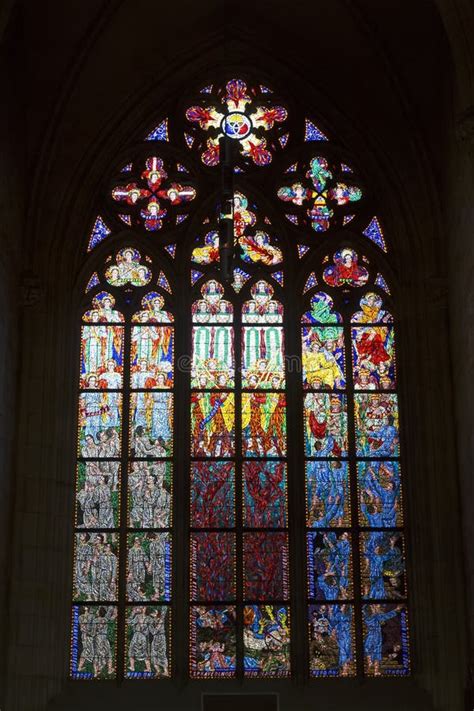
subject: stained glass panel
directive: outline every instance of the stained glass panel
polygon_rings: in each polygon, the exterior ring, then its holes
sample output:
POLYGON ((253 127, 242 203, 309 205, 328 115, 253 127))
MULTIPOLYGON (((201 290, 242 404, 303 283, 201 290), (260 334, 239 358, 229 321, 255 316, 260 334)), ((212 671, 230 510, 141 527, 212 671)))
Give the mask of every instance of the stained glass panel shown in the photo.
POLYGON ((171 609, 166 606, 153 606, 144 605, 126 608, 126 626, 125 675, 126 679, 146 679, 170 677, 170 641, 171 609))
POLYGON ((102 529, 117 528, 119 523, 120 467, 119 462, 99 460, 95 461, 79 462, 77 466, 76 497, 76 527, 89 529, 98 528, 102 529))
POLYGON ((190 639, 190 673, 193 678, 212 678, 233 677, 236 672, 236 610, 234 606, 217 605, 213 607, 195 606, 191 607, 190 639))
POLYGON ((364 658, 364 668, 366 676, 404 676, 410 673, 409 651, 409 638, 407 608, 405 604, 369 604, 363 606, 364 658))
POLYGON ((283 331, 282 327, 274 326, 255 326, 253 327, 243 327, 242 332, 242 386, 254 389, 276 389, 284 387, 284 352, 283 331))
POLYGON ((114 533, 81 532, 75 534, 74 563, 74 582, 73 599, 78 602, 87 601, 110 602, 116 601, 118 592, 118 535, 114 533))
POLYGON ((234 394, 218 392, 212 393, 201 393, 193 392, 191 396, 191 455, 197 457, 226 457, 233 456, 235 452, 234 431, 235 405, 234 394))
POLYGON ((131 432, 130 441, 131 453, 133 457, 148 458, 156 458, 170 456, 173 450, 173 394, 166 392, 140 392, 131 394, 130 399, 131 432))
POLYGON ((79 427, 78 452, 82 457, 93 458, 119 457, 120 453, 122 398, 121 393, 109 392, 82 392, 79 397, 79 408, 78 423, 79 427))
POLYGON ((174 331, 173 327, 150 324, 132 327, 131 344, 131 389, 146 389, 169 388, 173 387, 173 365, 174 331))
POLYGON ((281 528, 287 526, 287 480, 286 463, 282 462, 262 461, 243 462, 243 516, 244 526, 248 528, 281 528))
POLYGON ((382 600, 401 599, 406 596, 405 573, 404 540, 403 534, 392 531, 374 531, 360 533, 361 561, 361 578, 362 592, 364 599, 382 600))
POLYGON ((344 339, 342 328, 335 326, 318 327, 314 326, 305 326, 302 330, 302 350, 303 382, 305 388, 328 390, 345 388, 344 339))
POLYGON ((393 326, 362 326, 352 328, 352 350, 354 374, 354 388, 361 390, 394 390, 396 386, 396 376, 393 326))
POLYGON ((233 462, 191 462, 191 527, 208 528, 233 527, 235 523, 235 468, 233 462))
POLYGON ((287 600, 289 593, 289 561, 288 534, 283 532, 262 532, 243 533, 244 596, 248 600, 287 600))
POLYGON ((353 593, 351 535, 348 531, 338 532, 334 531, 326 532, 319 531, 307 533, 308 555, 308 573, 309 595, 313 599, 334 601, 340 599, 350 599, 353 593))
POLYGON ((118 389, 122 388, 123 358, 123 334, 124 330, 122 326, 107 326, 99 324, 96 325, 86 325, 82 327, 81 338, 81 387, 96 389, 118 389))
POLYGON ((370 394, 356 393, 354 397, 357 456, 380 457, 395 457, 399 455, 398 408, 396 395, 383 393, 377 394, 370 394))
POLYGON ((357 463, 358 475, 359 509, 359 521, 361 526, 368 526, 378 528, 386 528, 401 527, 403 523, 403 514, 401 494, 400 466, 398 462, 391 461, 373 462, 361 462, 357 463))
POLYGON ((172 463, 168 461, 157 461, 153 462, 135 461, 130 464, 128 479, 128 525, 133 528, 145 528, 150 529, 171 527, 172 505, 172 463))
POLYGON ((306 461, 306 490, 307 526, 311 528, 351 527, 350 506, 349 467, 347 461, 306 461))
POLYGON ((286 455, 286 399, 284 393, 266 393, 256 392, 254 393, 242 393, 242 452, 245 457, 282 457, 286 455))
POLYGON ((354 676, 356 672, 355 657, 355 637, 354 610, 352 605, 344 604, 324 604, 320 605, 310 605, 308 610, 309 634, 310 675, 316 677, 341 677, 354 676))
POLYGON ((132 602, 151 601, 171 601, 171 535, 167 532, 135 532, 127 534, 127 600, 132 602))
POLYGON ((117 614, 117 607, 109 606, 74 605, 72 609, 71 654, 71 679, 113 679, 116 674, 117 614))
POLYGON ((233 327, 216 325, 208 326, 194 326, 192 331, 193 347, 193 355, 191 377, 191 387, 196 388, 232 388, 234 384, 235 371, 233 333, 233 327))
POLYGON ((347 403, 345 395, 324 393, 308 393, 304 399, 305 439, 305 455, 312 457, 344 457, 348 455, 347 432, 347 403))
POLYGON ((228 532, 191 532, 191 596, 194 601, 222 601, 235 599, 235 534, 228 532))
POLYGON ((287 677, 290 673, 290 627, 289 610, 285 605, 246 605, 243 610, 244 628, 244 674, 248 677, 287 677))

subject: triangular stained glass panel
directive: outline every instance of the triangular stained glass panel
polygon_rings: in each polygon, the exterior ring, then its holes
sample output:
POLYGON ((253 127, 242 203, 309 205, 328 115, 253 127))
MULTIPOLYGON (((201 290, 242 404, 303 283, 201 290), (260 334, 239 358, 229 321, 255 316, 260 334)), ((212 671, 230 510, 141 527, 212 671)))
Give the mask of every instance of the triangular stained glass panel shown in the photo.
POLYGON ((354 219, 355 215, 353 214, 349 215, 345 215, 343 218, 343 226, 347 225, 348 224, 354 219))
POLYGON ((309 274, 309 275, 305 283, 303 290, 303 294, 318 286, 318 284, 315 272, 314 271, 309 274))
POLYGON ((189 149, 191 149, 194 143, 194 137, 189 134, 185 132, 184 135, 184 139, 186 144, 189 149))
POLYGON ((310 248, 306 245, 302 245, 301 244, 297 245, 298 256, 300 259, 304 257, 307 252, 308 252, 310 248))
POLYGON ((150 141, 169 141, 168 126, 168 118, 165 118, 162 122, 155 127, 146 137, 145 140, 150 141))
POLYGON ((132 171, 133 165, 132 163, 129 163, 124 166, 123 167, 120 172, 124 173, 132 171))
POLYGON ((132 219, 130 215, 126 214, 119 214, 118 216, 121 221, 128 226, 131 226, 132 222, 132 219))
POLYGON ((343 172, 352 173, 353 171, 351 167, 344 163, 341 163, 341 171, 343 172))
POLYGON ((93 288, 98 285, 99 285, 100 281, 98 276, 96 272, 91 276, 91 277, 88 282, 86 287, 85 292, 86 293, 93 288))
POLYGON ((260 89, 261 93, 265 94, 272 93, 273 93, 271 89, 264 85, 260 85, 260 89))
POLYGON ((211 93, 213 88, 213 84, 211 84, 206 86, 201 89, 200 93, 209 94, 211 93))
POLYGON ((309 119, 305 119, 305 136, 304 140, 307 142, 314 141, 327 141, 328 139, 326 135, 311 121, 309 119))
POLYGON ((88 245, 87 251, 91 251, 95 247, 109 235, 111 231, 108 227, 103 220, 101 216, 97 216, 93 228, 92 228, 88 245))
POLYGON ((391 295, 391 293, 386 281, 382 275, 382 274, 378 273, 376 278, 375 281, 375 285, 382 289, 389 295, 391 295))
POLYGON ((160 271, 158 276, 157 285, 171 294, 172 290, 168 280, 166 276, 163 271, 160 271))
POLYGON ((197 270, 191 270, 191 285, 194 285, 203 275, 203 273, 197 270))
POLYGON ((187 214, 176 215, 176 223, 177 225, 182 223, 183 222, 187 219, 189 215, 187 214))
POLYGON ((371 240, 384 251, 387 252, 387 249, 384 237, 382 228, 378 219, 375 215, 367 227, 363 232, 364 236, 368 237, 371 240))
POLYGON ((291 165, 285 170, 285 174, 286 173, 296 172, 298 164, 296 163, 295 163, 291 165))
POLYGON ((177 171, 182 173, 186 173, 188 174, 189 172, 185 166, 180 163, 177 163, 177 171))
POLYGON ((282 148, 285 148, 288 142, 289 137, 289 133, 287 133, 279 137, 279 142, 282 148))
POLYGON ((283 271, 276 271, 271 274, 271 275, 275 281, 283 287, 284 283, 284 276, 283 271))
POLYGON ((292 214, 286 214, 285 217, 291 222, 296 225, 298 225, 298 218, 296 215, 292 214))
POLYGON ((175 258, 177 246, 175 242, 174 244, 168 245, 164 247, 164 248, 170 255, 173 259, 175 258))

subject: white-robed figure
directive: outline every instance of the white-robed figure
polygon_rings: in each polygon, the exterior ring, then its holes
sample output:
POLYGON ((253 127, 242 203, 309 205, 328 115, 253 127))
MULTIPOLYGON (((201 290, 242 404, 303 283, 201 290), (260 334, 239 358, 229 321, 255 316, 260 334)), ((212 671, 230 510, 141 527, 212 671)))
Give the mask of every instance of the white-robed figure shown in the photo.
POLYGON ((152 582, 154 590, 154 599, 165 598, 166 568, 166 552, 168 544, 168 533, 159 532, 152 534, 153 538, 150 542, 149 546, 150 554, 150 565, 152 577, 152 582))
POLYGON ((166 626, 168 613, 167 608, 161 608, 152 610, 150 617, 150 631, 152 636, 151 647, 151 661, 157 676, 168 676, 167 635, 166 626))
POLYGON ((114 528, 114 519, 110 488, 105 477, 101 477, 98 485, 95 490, 95 500, 97 507, 97 512, 98 526, 101 528, 114 528))
POLYGON ((89 539, 88 534, 82 533, 77 535, 76 540, 76 547, 75 583, 77 596, 87 599, 91 599, 91 585, 89 576, 93 549, 89 539))
POLYGON ((141 546, 140 538, 136 535, 132 546, 128 552, 128 566, 130 578, 130 591, 135 591, 136 596, 140 593, 138 599, 142 599, 141 588, 145 583, 147 571, 149 567, 149 560, 147 555, 141 546))
POLYGON ((145 607, 135 607, 132 611, 128 624, 132 631, 128 652, 129 661, 128 666, 131 671, 135 672, 135 662, 144 662, 146 672, 151 672, 149 635, 150 629, 150 619, 146 613, 145 607))
POLYGON ((86 479, 84 483, 84 488, 77 493, 77 500, 82 516, 82 523, 78 524, 80 528, 92 528, 100 525, 98 515, 96 504, 96 488, 94 484, 86 479))
POLYGON ((153 467, 156 474, 156 492, 154 509, 153 514, 153 522, 152 526, 155 528, 165 528, 170 525, 171 503, 171 496, 165 487, 164 480, 167 464, 164 462, 159 462, 153 467))
POLYGON ((81 649, 78 667, 78 672, 82 671, 86 663, 94 664, 95 655, 94 644, 94 637, 95 631, 94 616, 88 607, 84 607, 80 616, 79 617, 79 626, 81 649))
POLYGON ((117 557, 113 551, 110 543, 105 543, 101 551, 99 557, 99 599, 105 601, 110 601, 116 599, 116 588, 117 570, 118 566, 117 561, 117 557))
POLYGON ((130 521, 132 526, 142 528, 144 527, 143 521, 144 513, 144 495, 147 477, 147 471, 146 464, 142 462, 132 462, 128 483, 131 502, 130 513, 130 521))
POLYGON ((113 675, 113 663, 112 646, 109 639, 109 622, 115 618, 116 612, 115 608, 108 608, 100 607, 96 615, 94 625, 95 629, 94 634, 94 667, 95 675, 98 677, 105 666, 109 675, 113 675))

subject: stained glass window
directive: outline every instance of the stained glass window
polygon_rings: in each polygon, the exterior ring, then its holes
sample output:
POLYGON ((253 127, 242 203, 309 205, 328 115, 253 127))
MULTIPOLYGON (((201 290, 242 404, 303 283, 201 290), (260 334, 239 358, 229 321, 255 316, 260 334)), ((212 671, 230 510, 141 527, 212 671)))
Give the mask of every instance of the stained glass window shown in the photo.
POLYGON ((76 499, 71 655, 71 676, 76 679, 106 679, 121 676, 132 679, 168 677, 171 671, 170 635, 172 590, 172 556, 174 317, 165 307, 165 298, 160 291, 146 290, 153 277, 152 263, 134 248, 126 247, 106 262, 102 282, 96 273, 95 292, 84 315, 81 331, 76 499))
POLYGON ((102 200, 90 217, 84 250, 90 266, 82 291, 72 596, 71 677, 75 679, 161 679, 185 673, 193 679, 405 676, 410 672, 405 517, 398 398, 394 275, 384 273, 390 242, 373 190, 333 138, 326 122, 303 111, 268 81, 237 75, 205 79, 155 117, 104 183, 102 200), (222 223, 232 217, 233 254, 228 272, 221 264, 222 223), (233 178, 226 194, 221 190, 227 170, 233 178))

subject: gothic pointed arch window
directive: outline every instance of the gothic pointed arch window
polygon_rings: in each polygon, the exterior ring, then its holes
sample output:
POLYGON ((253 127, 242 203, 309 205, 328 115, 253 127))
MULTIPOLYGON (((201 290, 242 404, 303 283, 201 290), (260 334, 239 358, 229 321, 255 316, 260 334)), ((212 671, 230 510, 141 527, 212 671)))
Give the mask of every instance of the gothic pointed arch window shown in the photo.
POLYGON ((324 677, 401 676, 410 673, 400 440, 395 349, 396 306, 390 293, 386 242, 372 192, 354 168, 345 150, 329 141, 329 132, 266 84, 240 77, 202 83, 184 99, 176 100, 136 145, 127 149, 93 219, 87 246, 89 266, 82 318, 71 653, 71 676, 76 679, 161 679, 186 674, 193 679, 324 677), (223 249, 223 224, 231 225, 230 238, 223 249))

